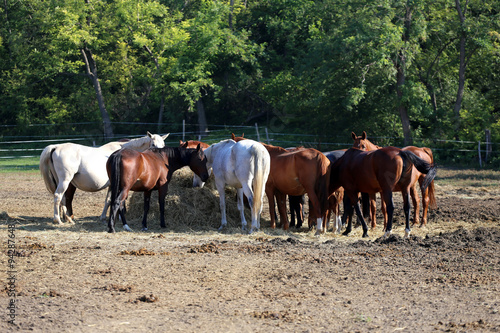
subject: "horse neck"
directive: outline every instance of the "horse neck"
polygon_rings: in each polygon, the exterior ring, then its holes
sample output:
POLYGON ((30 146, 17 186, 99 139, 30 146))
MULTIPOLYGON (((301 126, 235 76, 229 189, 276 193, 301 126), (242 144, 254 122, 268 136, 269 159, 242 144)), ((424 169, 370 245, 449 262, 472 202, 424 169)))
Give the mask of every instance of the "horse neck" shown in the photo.
POLYGON ((171 173, 185 166, 188 166, 190 161, 190 155, 187 150, 187 148, 173 147, 166 147, 157 149, 160 151, 165 163, 167 164, 171 173))
POLYGON ((370 151, 380 149, 381 147, 374 144, 370 141, 369 140, 365 140, 367 147, 367 151, 370 151))
POLYGON ((139 138, 133 139, 127 142, 123 143, 122 148, 128 148, 136 150, 143 151, 149 148, 151 140, 149 137, 143 137, 139 138))
POLYGON ((278 146, 274 146, 266 144, 263 144, 268 151, 270 155, 277 155, 288 152, 286 149, 278 146))

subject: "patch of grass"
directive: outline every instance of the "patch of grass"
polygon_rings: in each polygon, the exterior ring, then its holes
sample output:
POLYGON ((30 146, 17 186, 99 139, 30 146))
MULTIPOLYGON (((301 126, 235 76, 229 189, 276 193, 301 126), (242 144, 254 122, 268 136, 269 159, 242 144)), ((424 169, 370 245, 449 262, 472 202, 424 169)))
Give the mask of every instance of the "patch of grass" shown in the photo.
POLYGON ((480 187, 496 187, 500 186, 500 171, 496 170, 481 170, 465 168, 439 167, 435 180, 441 185, 454 185, 480 187))
POLYGON ((39 170, 39 157, 27 157, 23 158, 5 159, 0 159, 0 173, 13 172, 26 171, 30 171, 39 170))

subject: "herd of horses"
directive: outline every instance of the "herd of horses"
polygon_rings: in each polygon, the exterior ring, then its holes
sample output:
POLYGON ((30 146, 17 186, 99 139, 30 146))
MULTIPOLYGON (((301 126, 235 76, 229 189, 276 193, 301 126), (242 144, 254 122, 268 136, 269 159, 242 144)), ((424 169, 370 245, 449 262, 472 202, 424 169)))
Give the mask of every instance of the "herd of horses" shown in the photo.
POLYGON ((237 205, 240 212, 242 228, 250 233, 260 229, 260 218, 263 207, 263 197, 267 196, 272 229, 279 226, 286 230, 295 225, 301 227, 303 219, 302 207, 306 193, 309 201, 308 228, 316 227, 316 235, 328 231, 331 215, 335 222, 334 230, 339 232, 345 224, 344 236, 352 232, 352 217, 355 210, 363 229, 363 237, 368 237, 368 228, 365 218, 370 218, 372 228, 376 228, 376 194, 380 193, 384 223, 385 237, 391 233, 394 210, 393 192, 402 192, 405 220, 405 236, 410 237, 410 196, 414 206, 413 224, 419 224, 419 197, 416 187, 420 187, 423 203, 423 214, 421 225, 426 225, 428 208, 435 206, 434 181, 436 170, 431 150, 427 148, 409 147, 401 148, 376 146, 367 139, 366 131, 360 137, 352 133, 353 146, 348 149, 325 152, 303 147, 283 148, 232 135, 231 139, 227 139, 211 145, 198 141, 180 142, 179 147, 165 147, 164 139, 169 135, 148 134, 140 138, 109 143, 97 148, 70 143, 50 145, 45 148, 40 157, 40 169, 47 188, 54 196, 54 223, 62 224, 61 218, 73 224, 72 200, 76 189, 93 192, 109 188, 101 218, 104 222, 109 208, 108 231, 115 232, 115 221, 119 216, 125 230, 132 231, 127 223, 125 202, 130 190, 144 193, 144 211, 141 230, 147 230, 147 219, 152 191, 157 190, 160 210, 160 227, 166 227, 164 212, 168 186, 174 172, 187 165, 194 173, 193 187, 202 187, 212 172, 220 200, 221 230, 227 225, 226 215, 225 186, 231 186, 237 188, 237 205), (246 198, 250 207, 252 222, 248 229, 244 212, 246 198), (289 223, 286 205, 288 195, 293 220, 289 223), (343 203, 344 213, 340 218, 340 203, 343 203), (276 223, 277 218, 277 205, 280 224, 276 223), (360 200, 363 204, 363 213, 360 207, 360 200))

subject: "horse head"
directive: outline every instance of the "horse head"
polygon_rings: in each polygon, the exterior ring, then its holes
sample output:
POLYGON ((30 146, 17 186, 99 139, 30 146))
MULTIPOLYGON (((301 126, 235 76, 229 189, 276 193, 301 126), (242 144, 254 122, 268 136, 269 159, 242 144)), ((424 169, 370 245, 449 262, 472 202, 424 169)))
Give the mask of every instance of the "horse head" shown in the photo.
POLYGON ((161 148, 165 147, 165 145, 164 141, 169 135, 169 133, 165 135, 162 136, 157 134, 152 134, 148 131, 147 130, 147 135, 150 139, 150 148, 161 148))
POLYGON ((367 151, 376 150, 380 148, 380 147, 374 144, 367 139, 367 135, 365 131, 364 130, 361 136, 356 136, 356 135, 353 131, 351 134, 352 139, 354 140, 353 147, 362 150, 367 151))
POLYGON ((195 177, 193 183, 193 187, 202 187, 204 182, 208 180, 209 176, 209 172, 207 169, 207 158, 204 153, 202 147, 201 149, 201 144, 198 144, 196 148, 192 150, 189 165, 190 169, 199 177, 195 177), (195 181, 198 181, 196 185, 195 181))

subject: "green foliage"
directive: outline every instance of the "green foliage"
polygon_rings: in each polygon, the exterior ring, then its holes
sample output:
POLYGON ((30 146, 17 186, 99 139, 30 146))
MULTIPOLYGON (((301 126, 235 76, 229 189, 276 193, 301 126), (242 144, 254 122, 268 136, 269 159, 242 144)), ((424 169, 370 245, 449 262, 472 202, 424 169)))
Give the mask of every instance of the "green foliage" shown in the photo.
MULTIPOLYGON (((50 123, 101 122, 95 89, 86 74, 82 48, 90 48, 97 64, 104 102, 113 121, 127 123, 156 122, 160 117, 173 128, 179 128, 181 121, 196 122, 196 102, 203 101, 209 123, 238 125, 259 123, 274 131, 315 134, 319 137, 348 136, 352 130, 359 132, 365 130, 372 135, 400 137, 404 134, 397 108, 403 104, 408 112, 413 138, 456 138, 475 141, 483 140, 485 128, 490 127, 494 140, 500 141, 500 4, 496 1, 470 0, 465 11, 465 22, 460 22, 454 3, 442 0, 372 1, 355 3, 337 0, 280 0, 234 1, 232 8, 229 1, 195 0, 126 0, 103 1, 63 0, 45 1, 28 0, 20 2, 6 2, 1 5, 0 44, 0 124, 18 126, 2 128, 2 135, 29 134, 47 134, 31 125, 50 123), (460 130, 455 134, 456 120, 453 111, 458 89, 459 39, 466 36, 466 82, 460 117, 460 130), (402 65, 405 77, 405 83, 397 87, 397 71, 402 65), (398 98, 396 88, 400 88, 402 95, 398 98)), ((82 130, 70 125, 53 128, 54 133, 65 134, 82 130)), ((86 130, 97 133, 103 129, 86 130)))

